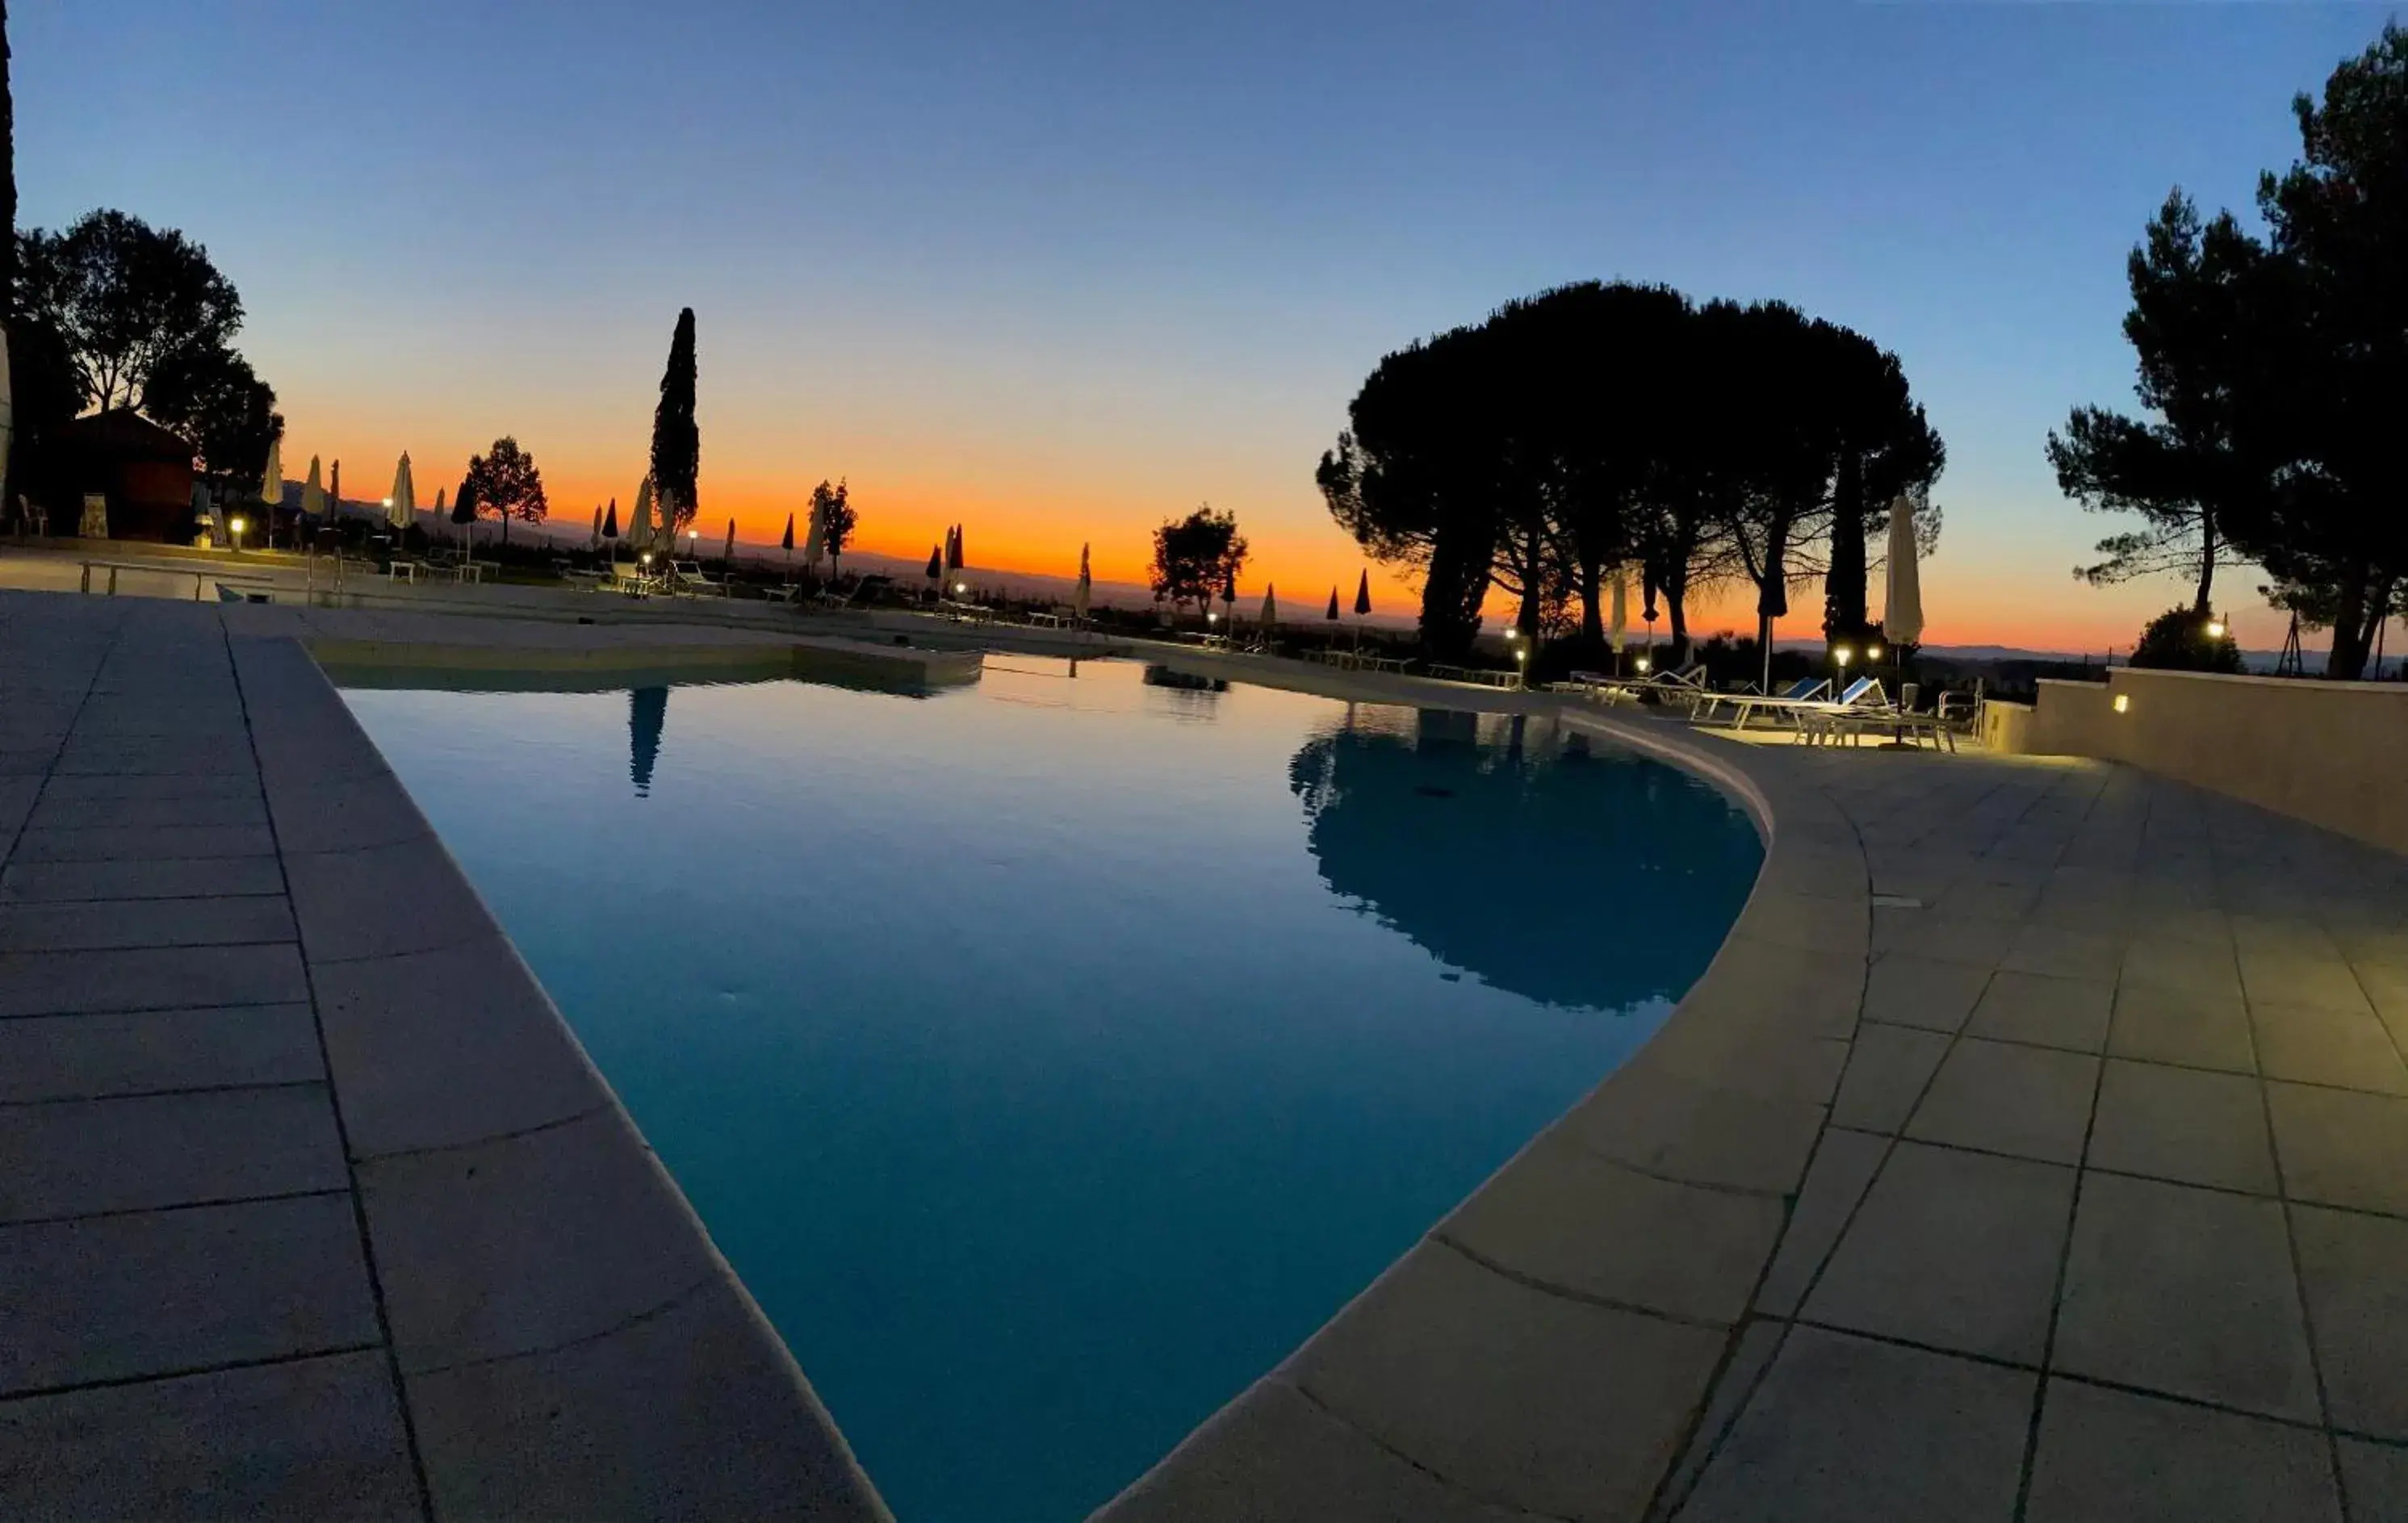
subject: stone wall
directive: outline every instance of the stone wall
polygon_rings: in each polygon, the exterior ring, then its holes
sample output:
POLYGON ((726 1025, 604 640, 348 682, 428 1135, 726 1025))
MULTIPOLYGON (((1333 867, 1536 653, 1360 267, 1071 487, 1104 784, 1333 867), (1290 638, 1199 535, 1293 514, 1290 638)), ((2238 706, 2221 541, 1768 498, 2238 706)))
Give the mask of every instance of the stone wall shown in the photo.
POLYGON ((2021 706, 1991 704, 1984 737, 1994 748, 2007 752, 2090 756, 2127 763, 2253 803, 2395 851, 2408 852, 2408 684, 2341 682, 2115 668, 2105 684, 2042 680, 2027 719, 2001 711, 2021 706))

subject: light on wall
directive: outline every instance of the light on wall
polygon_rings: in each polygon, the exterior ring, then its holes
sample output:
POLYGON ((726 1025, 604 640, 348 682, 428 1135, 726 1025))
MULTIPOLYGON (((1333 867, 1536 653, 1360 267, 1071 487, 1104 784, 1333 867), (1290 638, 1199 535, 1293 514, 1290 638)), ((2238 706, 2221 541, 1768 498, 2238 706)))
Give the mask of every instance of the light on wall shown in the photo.
POLYGON ((2118 693, 2113 697, 2112 705, 2113 711, 2118 714, 2123 714, 2128 712, 2129 703, 2129 694, 2118 693))

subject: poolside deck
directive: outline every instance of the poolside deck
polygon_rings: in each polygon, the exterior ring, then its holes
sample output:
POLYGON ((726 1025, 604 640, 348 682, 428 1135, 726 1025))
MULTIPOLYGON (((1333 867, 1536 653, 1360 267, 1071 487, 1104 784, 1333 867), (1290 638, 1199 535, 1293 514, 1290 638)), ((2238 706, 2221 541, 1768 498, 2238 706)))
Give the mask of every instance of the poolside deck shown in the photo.
POLYGON ((1732 745, 1640 719, 1585 721, 1734 772, 1773 821, 1764 877, 1722 956, 1657 1039, 1466 1203, 1316 1338, 1101 1516, 1110 1518, 2372 1518, 2408 1516, 2408 861, 2148 774, 2086 762, 1732 745))
MULTIPOLYGON (((2097 762, 1742 746, 1575 708, 1579 722, 1714 775, 1770 827, 1764 876, 1723 955, 1658 1036, 1318 1335, 1106 1512, 1113 1519, 2387 1517, 2408 1511, 2408 861, 2217 796, 2097 762)), ((11 1516, 878 1516, 878 1505, 804 1384, 437 843, 300 649, 246 608, 0 593, 0 1511, 11 1516)), ((1346 698, 1512 710, 1558 701, 1189 652, 1184 663, 1346 698)), ((460 638, 437 615, 349 615, 394 640, 460 638)))
POLYGON ((807 1383, 424 821, 298 644, 242 633, 265 609, 0 594, 0 1514, 11 1517, 883 1516, 807 1383))

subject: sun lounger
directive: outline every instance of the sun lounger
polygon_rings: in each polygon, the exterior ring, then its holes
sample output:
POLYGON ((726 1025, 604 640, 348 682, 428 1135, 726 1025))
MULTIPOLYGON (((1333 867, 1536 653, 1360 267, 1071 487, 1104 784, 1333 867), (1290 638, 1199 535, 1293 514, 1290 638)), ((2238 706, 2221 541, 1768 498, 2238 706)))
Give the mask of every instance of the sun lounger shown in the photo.
POLYGON ((1752 719, 1763 714, 1777 718, 1793 716, 1801 706, 1823 701, 1829 691, 1829 681, 1817 676, 1801 677, 1776 695, 1750 691, 1734 693, 1705 693, 1692 705, 1691 719, 1701 722, 1713 719, 1721 709, 1730 709, 1732 730, 1745 730, 1752 719))

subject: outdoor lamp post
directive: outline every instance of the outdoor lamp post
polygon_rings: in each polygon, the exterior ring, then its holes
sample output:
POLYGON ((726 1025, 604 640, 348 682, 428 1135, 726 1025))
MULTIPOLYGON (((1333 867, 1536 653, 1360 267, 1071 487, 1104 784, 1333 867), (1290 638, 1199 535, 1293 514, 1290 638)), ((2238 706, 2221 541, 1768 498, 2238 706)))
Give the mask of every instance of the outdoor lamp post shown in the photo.
POLYGON ((1526 669, 1529 652, 1528 648, 1517 641, 1514 652, 1517 663, 1516 673, 1518 686, 1526 690, 1526 669))
POLYGON ((228 526, 232 536, 234 552, 239 553, 241 537, 247 527, 247 520, 242 515, 236 515, 229 520, 228 526))
POLYGON ((1643 654, 1635 659, 1635 670, 1643 676, 1650 671, 1652 664, 1652 660, 1649 655, 1643 654))
POLYGON ((2218 640, 2224 637, 2227 627, 2220 616, 2212 613, 2205 626, 2205 632, 2210 640, 2218 640))

